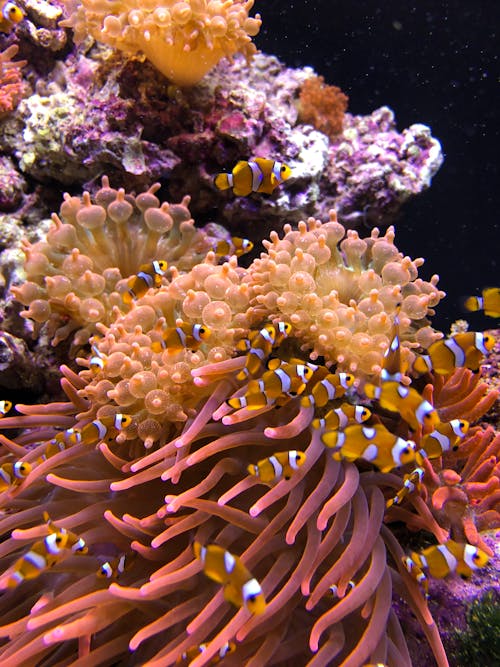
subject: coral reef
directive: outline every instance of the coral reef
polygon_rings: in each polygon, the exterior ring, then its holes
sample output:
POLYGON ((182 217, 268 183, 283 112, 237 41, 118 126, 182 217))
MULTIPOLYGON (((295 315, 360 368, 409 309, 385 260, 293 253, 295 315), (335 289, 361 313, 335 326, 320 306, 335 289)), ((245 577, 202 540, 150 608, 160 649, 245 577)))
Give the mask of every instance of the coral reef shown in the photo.
POLYGON ((261 22, 259 13, 253 19, 248 15, 254 4, 254 0, 231 0, 223 2, 218 0, 170 0, 164 4, 155 2, 145 5, 135 0, 127 0, 110 6, 105 2, 64 0, 70 17, 60 25, 74 28, 74 40, 80 44, 89 34, 98 41, 123 51, 128 55, 144 55, 167 79, 180 86, 193 86, 224 57, 230 58, 237 52, 243 53, 248 59, 257 51, 250 38, 259 33, 261 22))
POLYGON ((11 60, 17 55, 19 49, 17 45, 12 45, 0 53, 0 117, 5 114, 15 109, 23 95, 25 89, 21 69, 26 65, 26 61, 15 61, 11 60))
MULTIPOLYGON (((46 659, 96 665, 103 663, 173 665, 192 645, 208 644, 192 665, 202 667, 231 640, 235 644, 226 664, 275 664, 292 660, 309 665, 379 662, 405 667, 412 663, 391 599, 400 595, 414 612, 440 667, 449 664, 422 591, 402 565, 403 549, 388 525, 403 519, 411 530, 427 530, 442 542, 451 534, 478 540, 477 530, 496 523, 494 488, 485 478, 485 462, 491 476, 499 469, 490 465, 498 447, 491 431, 473 431, 439 473, 440 461, 420 492, 386 511, 386 500, 403 481, 398 474, 377 472, 366 463, 333 460, 312 417, 321 415, 311 404, 286 393, 258 410, 231 409, 228 399, 245 394, 247 382, 237 379, 246 362, 239 342, 264 322, 291 320, 291 334, 274 348, 273 355, 283 359, 321 355, 332 369, 353 369, 358 380, 348 395, 351 403, 368 402, 363 392, 364 374, 378 376, 397 302, 402 304, 400 315, 405 363, 410 361, 414 346, 437 337, 426 320, 442 296, 435 284, 416 277, 421 261, 404 258, 394 245, 392 229, 384 237, 376 230, 366 239, 345 230, 331 214, 327 222, 310 219, 271 237, 263 254, 245 270, 234 257, 220 265, 213 251, 194 263, 197 250, 188 245, 172 257, 165 283, 126 304, 117 301, 107 324, 97 324, 91 353, 78 360, 84 369, 78 373, 61 366, 64 402, 16 406, 18 414, 0 420, 1 429, 22 429, 15 440, 0 434, 4 462, 22 460, 34 466, 27 478, 0 495, 1 516, 0 584, 4 589, 17 558, 47 531, 45 511, 55 523, 85 540, 89 553, 63 554, 54 567, 5 592, 0 599, 2 618, 0 656, 14 665, 46 659), (208 581, 192 549, 192 542, 215 543, 237 555, 260 584, 268 603, 264 613, 255 617, 245 608, 230 607, 217 583, 208 581), (247 473, 247 467, 276 451, 304 451, 305 461, 288 479, 268 484, 247 473), (467 505, 467 521, 449 498, 437 502, 433 484, 446 485, 451 468, 466 459, 458 482, 471 500, 485 496, 484 506, 467 505), (186 345, 172 335, 180 324, 185 327, 206 326, 204 338, 186 345), (124 555, 126 565, 106 579, 96 573, 124 555), (332 340, 326 338, 334 313, 343 316, 332 340), (358 326, 363 352, 350 345, 358 326), (124 420, 124 428, 108 432, 117 417, 124 420), (306 301, 291 304, 291 295, 306 301)), ((132 198, 104 183, 95 200, 66 196, 61 213, 69 221, 62 225, 57 217, 39 256, 53 257, 54 233, 90 238, 78 228, 82 221, 129 218, 131 209, 162 210, 152 190, 132 198)), ((445 382, 430 378, 424 395, 435 395, 436 409, 480 418, 498 395, 461 370, 445 382), (472 401, 462 395, 472 387, 472 401)), ((407 438, 408 426, 371 403, 375 419, 407 438)), ((126 253, 127 235, 116 235, 113 246, 117 259, 126 253)))
POLYGON ((321 132, 332 138, 342 131, 344 115, 347 108, 348 98, 338 87, 325 84, 323 76, 315 76, 306 80, 300 89, 299 104, 299 120, 304 123, 309 123, 321 132))
POLYGON ((456 632, 453 638, 454 642, 453 656, 457 665, 494 664, 500 662, 500 603, 499 594, 496 589, 489 589, 480 597, 474 600, 467 611, 467 628, 456 632))

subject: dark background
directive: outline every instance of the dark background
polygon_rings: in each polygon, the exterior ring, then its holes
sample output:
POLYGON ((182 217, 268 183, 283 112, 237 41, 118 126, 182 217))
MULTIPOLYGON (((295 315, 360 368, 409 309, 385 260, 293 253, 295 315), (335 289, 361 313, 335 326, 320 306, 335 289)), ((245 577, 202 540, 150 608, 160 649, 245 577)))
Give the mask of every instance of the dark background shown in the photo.
MULTIPOLYGON (((434 272, 440 275, 440 287, 449 295, 439 305, 434 324, 447 332, 451 322, 465 314, 461 306, 461 298, 469 294, 479 294, 483 286, 500 285, 498 271, 500 247, 498 202, 499 168, 499 96, 500 6, 497 0, 316 0, 256 0, 254 10, 262 15, 263 25, 255 44, 263 51, 276 55, 289 66, 312 66, 328 83, 338 85, 350 97, 349 112, 365 115, 381 105, 389 105, 395 112, 399 131, 416 122, 427 124, 442 144, 445 160, 430 189, 408 204, 396 226, 396 244, 401 251, 413 257, 422 256, 427 260, 420 273, 427 280, 434 272)), ((466 314, 473 328, 495 327, 499 321, 478 314, 466 314)))

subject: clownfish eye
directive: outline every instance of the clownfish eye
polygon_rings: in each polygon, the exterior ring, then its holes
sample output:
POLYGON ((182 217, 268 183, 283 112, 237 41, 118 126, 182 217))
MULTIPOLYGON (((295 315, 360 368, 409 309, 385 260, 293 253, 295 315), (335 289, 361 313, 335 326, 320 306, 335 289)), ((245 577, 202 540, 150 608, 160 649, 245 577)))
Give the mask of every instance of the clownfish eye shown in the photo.
POLYGON ((402 455, 409 455, 410 453, 410 451, 408 447, 407 447, 402 450, 402 455))
POLYGON ((286 171, 287 169, 288 168, 284 165, 282 165, 280 170, 282 173, 286 171))
POLYGON ((479 560, 480 558, 480 554, 477 552, 475 552, 473 556, 473 560, 479 560))
POLYGON ((60 544, 62 542, 62 538, 61 536, 57 536, 55 540, 57 544, 60 544))
POLYGON ((287 481, 289 481, 291 478, 291 476, 289 475, 284 475, 284 479, 287 481))

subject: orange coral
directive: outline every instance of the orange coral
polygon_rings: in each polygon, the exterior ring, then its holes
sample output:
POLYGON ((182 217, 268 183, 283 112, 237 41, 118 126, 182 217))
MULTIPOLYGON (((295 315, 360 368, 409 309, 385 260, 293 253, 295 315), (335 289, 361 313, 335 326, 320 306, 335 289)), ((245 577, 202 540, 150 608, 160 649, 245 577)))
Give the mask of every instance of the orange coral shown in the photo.
POLYGON ((17 45, 10 45, 7 49, 0 53, 0 115, 11 111, 15 108, 22 97, 25 86, 22 78, 21 69, 26 63, 26 61, 12 61, 12 59, 17 53, 19 49, 17 45))
POLYGON ((153 65, 174 83, 181 86, 194 85, 225 56, 229 58, 239 51, 249 58, 257 51, 250 38, 259 32, 261 23, 260 14, 251 19, 248 14, 255 0, 176 0, 154 1, 146 4, 132 0, 109 3, 102 0, 64 0, 70 15, 61 25, 74 28, 76 41, 81 42, 89 34, 96 40, 123 51, 129 55, 143 54, 153 65))
POLYGON ((348 98, 337 86, 325 85, 323 76, 315 76, 306 80, 301 87, 299 102, 299 121, 313 125, 316 129, 330 137, 334 137, 342 131, 343 119, 348 103, 348 98))

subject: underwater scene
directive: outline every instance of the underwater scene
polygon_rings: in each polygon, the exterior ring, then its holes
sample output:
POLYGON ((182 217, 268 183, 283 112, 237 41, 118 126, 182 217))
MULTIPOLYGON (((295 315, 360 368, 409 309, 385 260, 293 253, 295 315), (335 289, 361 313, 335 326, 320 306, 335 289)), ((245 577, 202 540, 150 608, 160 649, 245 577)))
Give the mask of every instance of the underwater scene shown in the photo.
POLYGON ((498 272, 498 46, 499 8, 486 1, 424 0, 415 3, 325 0, 0 0, 0 665, 7 667, 152 667, 220 665, 230 667, 493 667, 500 664, 499 547, 500 513, 500 286, 498 272))

